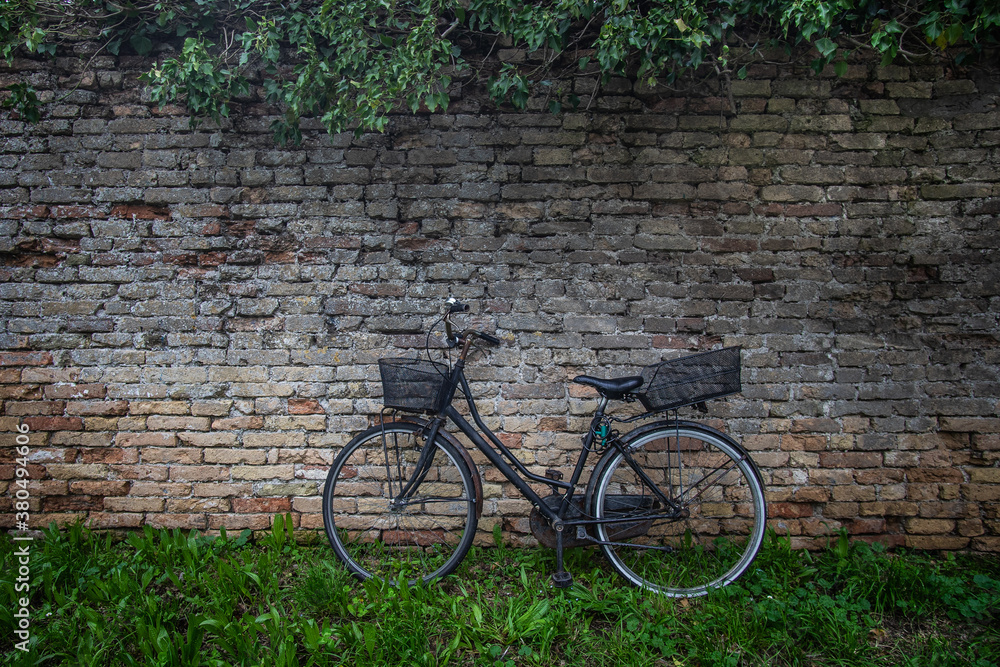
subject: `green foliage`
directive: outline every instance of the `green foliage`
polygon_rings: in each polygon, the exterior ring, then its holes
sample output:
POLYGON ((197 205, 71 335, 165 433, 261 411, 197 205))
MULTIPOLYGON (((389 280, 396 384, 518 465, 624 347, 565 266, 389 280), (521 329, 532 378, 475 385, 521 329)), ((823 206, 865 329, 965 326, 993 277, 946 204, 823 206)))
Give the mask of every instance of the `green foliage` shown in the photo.
MULTIPOLYGON (((53 56, 60 42, 86 37, 97 39, 108 53, 161 54, 145 78, 157 103, 184 102, 192 114, 219 119, 230 114, 232 100, 248 94, 251 80, 261 84, 269 101, 282 107, 283 115, 273 128, 279 141, 300 140, 302 117, 318 117, 330 132, 385 130, 389 113, 400 108, 434 111, 448 107, 454 78, 485 82, 495 102, 524 109, 536 94, 552 112, 581 101, 550 83, 584 74, 631 75, 650 86, 675 80, 681 73, 706 65, 723 74, 746 76, 745 64, 759 46, 778 40, 790 46, 811 46, 817 71, 832 64, 839 75, 847 71, 847 56, 860 49, 871 49, 887 62, 918 50, 958 48, 959 61, 996 42, 1000 29, 1000 5, 994 0, 693 0, 641 3, 618 0, 561 0, 525 3, 519 0, 149 0, 121 3, 111 0, 32 0, 0 4, 0 53, 9 63, 18 51, 37 56, 53 56), (499 64, 493 57, 502 40, 516 50, 514 59, 499 64), (740 44, 738 63, 729 44, 740 44)), ((15 89, 10 102, 27 119, 37 104, 15 89)))
MULTIPOLYGON (((237 538, 145 529, 118 542, 76 526, 50 531, 31 544, 31 652, 23 653, 4 646, 0 664, 214 666, 229 665, 471 665, 514 667, 541 665, 800 665, 805 664, 986 666, 1000 661, 1000 567, 996 559, 887 553, 880 546, 849 542, 845 533, 833 538, 826 552, 793 551, 787 539, 770 534, 752 571, 735 584, 696 600, 669 600, 622 584, 593 549, 569 549, 566 564, 577 582, 570 589, 553 589, 546 579, 554 566, 553 552, 545 549, 474 548, 457 574, 435 585, 411 587, 377 581, 357 582, 332 560, 328 547, 298 547, 289 517, 280 517, 253 543, 248 530, 237 538)), ((16 542, 0 539, 0 634, 12 637, 15 603, 16 542)))
POLYGON ((215 45, 200 38, 186 38, 179 57, 166 59, 142 78, 149 83, 152 101, 164 104, 183 99, 194 117, 229 117, 229 100, 235 96, 246 95, 249 91, 249 84, 245 77, 229 70, 213 52, 215 45))

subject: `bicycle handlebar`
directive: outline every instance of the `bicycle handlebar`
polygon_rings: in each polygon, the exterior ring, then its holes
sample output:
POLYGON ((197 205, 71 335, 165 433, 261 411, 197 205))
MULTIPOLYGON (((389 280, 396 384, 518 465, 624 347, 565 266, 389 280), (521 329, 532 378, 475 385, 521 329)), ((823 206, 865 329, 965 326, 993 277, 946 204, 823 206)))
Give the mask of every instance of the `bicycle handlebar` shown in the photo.
POLYGON ((481 331, 474 330, 470 330, 465 333, 474 336, 481 339, 494 346, 500 345, 502 341, 498 338, 494 336, 481 331))
POLYGON ((469 337, 479 338, 493 346, 501 345, 502 341, 497 337, 479 330, 467 330, 456 335, 454 334, 449 317, 455 313, 464 313, 469 312, 470 308, 468 304, 461 303, 452 297, 445 302, 448 306, 448 310, 445 316, 446 331, 447 341, 450 347, 454 347, 458 344, 459 340, 469 337))

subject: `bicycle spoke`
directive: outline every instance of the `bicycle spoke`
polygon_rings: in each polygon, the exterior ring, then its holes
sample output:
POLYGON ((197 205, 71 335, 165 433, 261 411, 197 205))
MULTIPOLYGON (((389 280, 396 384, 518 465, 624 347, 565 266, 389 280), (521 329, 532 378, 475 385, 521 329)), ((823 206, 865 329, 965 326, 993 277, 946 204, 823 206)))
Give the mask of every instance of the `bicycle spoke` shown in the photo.
POLYGON ((425 451, 423 430, 416 424, 392 423, 371 430, 355 439, 338 456, 330 473, 324 497, 324 519, 334 552, 361 578, 373 576, 394 581, 401 575, 412 581, 437 577, 448 573, 459 563, 471 544, 476 524, 475 501, 471 473, 457 453, 438 440, 432 450, 425 451), (402 500, 398 494, 409 484, 411 496, 402 500))
POLYGON ((622 521, 597 526, 603 549, 617 570, 634 583, 668 595, 687 596, 704 594, 710 588, 726 584, 745 570, 753 559, 763 537, 764 523, 763 490, 755 471, 737 445, 710 431, 687 425, 671 429, 651 430, 625 443, 629 461, 622 453, 609 454, 599 466, 597 486, 592 503, 599 518, 618 518, 622 521), (657 497, 656 488, 684 488, 684 493, 671 499, 680 511, 666 518, 661 509, 643 506, 657 497), (639 475, 633 467, 642 468, 639 475))

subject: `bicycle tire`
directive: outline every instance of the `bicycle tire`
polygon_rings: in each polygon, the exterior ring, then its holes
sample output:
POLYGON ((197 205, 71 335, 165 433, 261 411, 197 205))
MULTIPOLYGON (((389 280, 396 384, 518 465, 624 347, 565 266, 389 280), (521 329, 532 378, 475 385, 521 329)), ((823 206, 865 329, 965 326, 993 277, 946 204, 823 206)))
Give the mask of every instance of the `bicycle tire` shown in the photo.
POLYGON ((336 556, 360 580, 376 577, 397 583, 403 577, 409 585, 445 576, 455 569, 471 547, 478 524, 476 481, 461 452, 441 434, 435 438, 433 456, 425 474, 406 503, 393 505, 394 500, 413 473, 426 439, 425 426, 408 422, 390 422, 382 426, 376 426, 356 436, 338 455, 329 471, 323 497, 323 514, 326 533, 336 556))
POLYGON ((622 438, 622 449, 609 448, 596 466, 588 488, 588 510, 597 520, 623 518, 621 523, 597 523, 595 531, 607 558, 618 573, 635 585, 672 597, 696 597, 736 580, 750 567, 762 544, 766 525, 766 507, 763 483, 757 467, 743 447, 724 434, 707 426, 689 422, 661 422, 634 430, 622 438), (651 480, 678 509, 671 519, 669 505, 649 486, 651 480), (622 452, 626 452, 647 477, 646 481, 631 467, 622 452))

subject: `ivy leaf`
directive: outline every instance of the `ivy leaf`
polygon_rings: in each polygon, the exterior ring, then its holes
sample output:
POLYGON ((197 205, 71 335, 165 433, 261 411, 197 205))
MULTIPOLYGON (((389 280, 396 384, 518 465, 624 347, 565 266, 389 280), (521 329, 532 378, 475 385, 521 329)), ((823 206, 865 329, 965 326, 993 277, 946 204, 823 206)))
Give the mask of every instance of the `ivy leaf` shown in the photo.
POLYGON ((747 68, 745 65, 739 69, 737 73, 737 77, 742 80, 746 78, 747 76, 747 68))
POLYGON ((823 57, 828 58, 832 56, 836 52, 838 45, 830 39, 826 37, 816 40, 815 45, 817 49, 823 57))
POLYGON ((848 70, 848 64, 844 59, 835 63, 834 68, 835 72, 839 78, 845 76, 848 70))
POLYGON ((149 38, 143 35, 135 34, 129 39, 129 41, 134 50, 141 56, 147 55, 152 50, 153 44, 149 38))

